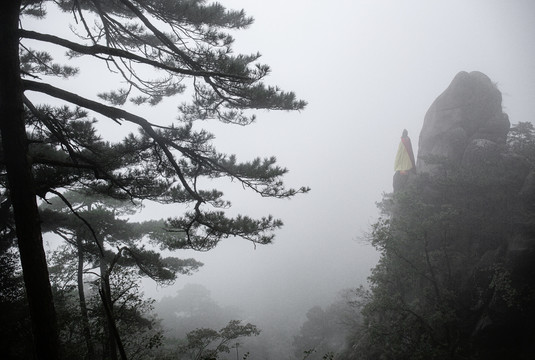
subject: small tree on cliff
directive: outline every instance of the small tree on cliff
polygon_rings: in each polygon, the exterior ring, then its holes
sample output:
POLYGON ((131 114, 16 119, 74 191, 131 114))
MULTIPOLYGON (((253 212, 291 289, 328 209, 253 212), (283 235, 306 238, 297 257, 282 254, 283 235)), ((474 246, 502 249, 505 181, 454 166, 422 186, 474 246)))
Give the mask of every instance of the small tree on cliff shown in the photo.
POLYGON ((533 124, 529 122, 519 122, 519 123, 512 125, 507 139, 507 143, 509 147, 513 152, 521 155, 525 157, 533 164, 535 164, 535 128, 533 124))
MULTIPOLYGON (((218 331, 208 328, 199 328, 189 332, 186 335, 186 344, 178 346, 178 352, 182 358, 193 360, 214 359, 218 359, 221 354, 229 353, 234 346, 238 358, 238 349, 239 345, 238 340, 244 337, 257 336, 260 334, 260 330, 254 325, 249 323, 242 325, 240 320, 231 320, 226 326, 218 331)), ((245 353, 244 359, 248 357, 248 353, 245 353)))
POLYGON ((74 0, 56 1, 17 0, 0 2, 0 47, 4 51, 0 61, 0 129, 2 137, 3 161, 7 201, 14 209, 14 220, 38 357, 50 359, 59 357, 57 329, 46 261, 44 254, 36 196, 45 198, 48 193, 64 188, 88 187, 107 195, 135 200, 149 199, 162 202, 191 204, 191 210, 173 221, 172 226, 183 234, 190 247, 209 249, 228 236, 240 236, 256 243, 269 243, 273 235, 269 232, 282 224, 270 216, 257 220, 244 216, 229 218, 222 209, 231 206, 220 191, 201 188, 202 179, 225 178, 235 180, 262 196, 280 198, 290 197, 307 189, 287 189, 280 180, 287 170, 276 165, 274 157, 239 164, 234 156, 218 153, 210 143, 214 136, 203 130, 194 130, 193 121, 214 118, 226 123, 250 124, 255 117, 245 113, 247 109, 301 110, 306 104, 296 99, 294 95, 263 84, 262 80, 269 72, 269 67, 256 63, 259 55, 232 55, 233 39, 224 30, 245 28, 253 21, 241 11, 228 11, 219 4, 208 5, 203 1, 74 0), (76 95, 76 90, 51 85, 46 80, 53 76, 68 78, 77 72, 75 68, 55 64, 46 49, 51 45, 63 47, 70 57, 88 56, 103 62, 110 71, 122 77, 123 88, 100 93, 98 101, 76 95), (129 122, 140 127, 140 135, 129 135, 119 145, 98 141, 98 137, 84 138, 84 131, 72 132, 79 120, 89 121, 80 107, 117 123, 129 122), (183 92, 188 84, 193 97, 193 102, 179 106, 179 123, 164 126, 125 110, 121 106, 126 103, 155 105, 164 98, 183 92), (72 27, 75 40, 26 28, 25 17, 46 18, 46 5, 58 7, 74 20, 72 27), (33 105, 30 91, 45 94, 67 104, 63 109, 33 105), (41 130, 52 142, 44 142, 42 137, 32 138, 31 125, 41 130), (48 174, 47 179, 33 176, 37 168, 48 174), (24 112, 25 107, 33 118, 31 124, 24 112))

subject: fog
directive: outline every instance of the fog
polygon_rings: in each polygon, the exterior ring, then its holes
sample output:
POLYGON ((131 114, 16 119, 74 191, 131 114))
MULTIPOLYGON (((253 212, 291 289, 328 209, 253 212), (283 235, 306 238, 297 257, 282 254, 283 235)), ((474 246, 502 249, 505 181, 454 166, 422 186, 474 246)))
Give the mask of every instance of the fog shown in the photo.
POLYGON ((286 225, 277 233, 274 245, 255 247, 241 239, 230 239, 208 253, 192 254, 206 265, 196 274, 178 279, 174 286, 149 292, 155 298, 174 293, 186 283, 204 284, 219 303, 243 306, 250 310, 269 313, 299 311, 303 314, 313 305, 324 305, 331 301, 339 290, 364 283, 377 258, 372 248, 365 243, 365 235, 377 215, 375 205, 383 193, 392 190, 393 161, 402 129, 407 127, 417 153, 418 136, 426 110, 459 71, 482 71, 495 81, 503 94, 503 106, 512 123, 535 120, 535 79, 534 62, 535 5, 529 1, 454 1, 444 2, 412 1, 407 2, 389 1, 285 1, 253 2, 233 0, 222 2, 229 8, 244 8, 256 21, 250 28, 236 33, 236 52, 262 52, 261 60, 273 67, 268 82, 294 91, 309 103, 305 111, 298 113, 260 112, 256 123, 247 128, 212 125, 220 150, 237 154, 243 160, 258 155, 273 155, 291 171, 285 179, 289 186, 311 186, 311 192, 288 201, 262 199, 239 188, 226 190, 227 197, 233 201, 233 211, 260 216, 269 213, 282 219, 286 225))
MULTIPOLYGON (((287 200, 264 199, 233 184, 222 184, 227 198, 233 202, 232 212, 258 217, 270 214, 283 220, 285 226, 278 231, 273 245, 256 247, 242 239, 228 239, 208 253, 180 252, 178 257, 195 257, 205 265, 193 275, 178 278, 173 286, 157 287, 149 281, 144 282, 146 295, 157 299, 174 294, 188 283, 203 284, 221 306, 232 305, 243 309, 254 318, 283 318, 289 314, 302 318, 308 309, 315 305, 327 306, 340 290, 363 284, 379 256, 365 240, 369 226, 377 217, 376 202, 381 200, 382 193, 392 191, 393 161, 402 130, 407 128, 417 153, 418 136, 426 110, 459 71, 481 71, 495 81, 503 94, 503 106, 512 123, 535 120, 535 42, 535 4, 530 0, 504 1, 494 0, 416 1, 338 0, 329 2, 312 0, 271 1, 221 0, 222 5, 236 9, 242 8, 256 20, 250 28, 236 32, 235 53, 262 52, 261 62, 271 66, 272 72, 266 82, 294 92, 309 104, 303 112, 257 112, 257 122, 246 127, 208 123, 201 124, 216 135, 216 145, 221 152, 234 153, 242 160, 273 155, 291 172, 284 178, 289 187, 309 186, 312 192, 287 200)), ((136 220, 180 215, 181 209, 146 204, 145 210, 131 219, 136 220)), ((150 111, 149 121, 168 123, 175 118, 174 105, 167 103, 150 111)), ((86 81, 82 73, 77 81, 86 81)))

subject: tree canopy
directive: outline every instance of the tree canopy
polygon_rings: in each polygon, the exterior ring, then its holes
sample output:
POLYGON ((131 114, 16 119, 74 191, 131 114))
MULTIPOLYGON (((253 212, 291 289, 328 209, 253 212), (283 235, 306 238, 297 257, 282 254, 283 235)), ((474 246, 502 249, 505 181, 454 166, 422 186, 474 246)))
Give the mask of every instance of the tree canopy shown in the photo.
POLYGON ((527 123, 519 123, 512 127, 507 140, 501 149, 482 161, 465 166, 455 166, 445 159, 434 159, 444 170, 435 175, 423 172, 413 176, 404 189, 385 195, 379 206, 382 212, 381 217, 372 227, 369 239, 382 256, 369 277, 369 289, 359 288, 353 305, 362 312, 362 321, 355 327, 343 359, 519 359, 532 357, 534 288, 533 273, 533 186, 529 179, 533 176, 533 126, 527 123))
POLYGON ((236 235, 258 244, 271 243, 274 231, 283 223, 270 215, 257 220, 244 215, 229 217, 226 211, 231 205, 220 190, 210 188, 211 181, 219 178, 237 182, 263 197, 286 198, 308 191, 307 187, 287 188, 281 179, 288 170, 277 164, 274 156, 241 162, 235 156, 218 152, 212 144, 214 136, 198 124, 198 120, 214 120, 230 124, 249 125, 256 119, 251 110, 302 110, 306 104, 292 93, 263 83, 270 70, 269 66, 259 63, 260 54, 234 54, 231 32, 248 27, 254 21, 241 10, 228 10, 218 3, 210 4, 203 0, 112 0, 76 0, 70 1, 22 0, 3 2, 0 8, 0 45, 4 53, 0 62, 0 130, 2 137, 2 240, 17 240, 30 310, 37 353, 44 358, 59 357, 56 323, 44 252, 36 196, 46 201, 50 193, 61 197, 67 206, 71 206, 69 198, 61 194, 68 190, 85 190, 104 197, 129 200, 136 204, 146 200, 167 204, 187 204, 190 210, 169 220, 166 226, 180 236, 169 238, 168 247, 210 250, 223 238, 236 235), (86 57, 104 64, 105 73, 92 74, 100 90, 92 96, 82 96, 67 80, 86 70, 75 66, 76 59, 86 57), (192 100, 181 100, 176 113, 161 121, 153 116, 141 116, 135 107, 157 106, 163 99, 184 95, 192 100), (102 132, 102 122, 133 125, 139 128, 138 133, 125 133, 122 141, 110 141, 102 132), (69 18, 70 30, 56 34, 40 31, 39 22, 52 21, 58 16, 69 18), (50 50, 54 46, 66 54, 56 62, 50 50), (44 94, 54 99, 48 103, 38 103, 40 97, 34 94, 44 94), (119 79, 114 83, 107 83, 111 73, 119 79))

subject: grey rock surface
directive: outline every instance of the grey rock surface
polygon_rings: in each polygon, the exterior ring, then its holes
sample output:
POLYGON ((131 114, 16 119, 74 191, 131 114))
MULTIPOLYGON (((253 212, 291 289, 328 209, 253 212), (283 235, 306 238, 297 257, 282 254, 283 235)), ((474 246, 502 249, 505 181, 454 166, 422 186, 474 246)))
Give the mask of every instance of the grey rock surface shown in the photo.
POLYGON ((478 140, 484 140, 498 144, 504 144, 510 125, 508 117, 502 110, 502 98, 501 93, 489 77, 482 73, 476 71, 468 73, 463 71, 457 74, 448 87, 433 103, 425 115, 424 123, 419 138, 419 147, 417 159, 417 171, 433 173, 441 170, 433 162, 433 158, 441 158, 454 165, 460 165, 464 158, 471 158, 472 154, 465 154, 466 151, 471 149, 479 153, 486 148, 493 152, 494 147, 488 143, 481 148, 484 143, 478 140))

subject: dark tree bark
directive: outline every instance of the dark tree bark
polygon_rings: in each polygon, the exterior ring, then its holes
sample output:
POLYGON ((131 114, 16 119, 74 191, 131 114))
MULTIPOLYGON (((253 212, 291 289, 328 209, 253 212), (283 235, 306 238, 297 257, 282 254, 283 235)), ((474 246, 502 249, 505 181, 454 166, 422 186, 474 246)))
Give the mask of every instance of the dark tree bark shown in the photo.
POLYGON ((82 242, 79 236, 77 236, 77 245, 78 259, 77 278, 79 299, 81 315, 83 332, 86 343, 87 349, 87 359, 91 360, 95 359, 95 352, 89 324, 89 319, 85 296, 84 289, 83 275, 84 255, 82 246, 82 242))
POLYGON ((110 307, 112 307, 111 300, 111 288, 109 282, 109 275, 107 271, 107 267, 103 255, 100 258, 100 272, 101 276, 99 293, 102 301, 106 326, 104 328, 104 332, 105 334, 103 347, 108 357, 112 360, 118 360, 116 343, 113 330, 114 320, 112 316, 112 311, 110 307))
POLYGON ((43 246, 40 223, 31 166, 28 156, 28 149, 23 112, 22 87, 20 76, 18 26, 20 7, 20 0, 0 1, 0 48, 2 52, 0 59, 0 127, 4 156, 4 162, 7 173, 9 192, 13 206, 17 237, 32 325, 36 357, 38 359, 59 359, 59 340, 56 319, 45 254, 43 246))
POLYGON ((100 261, 101 283, 100 294, 103 306, 107 324, 107 339, 111 360, 118 360, 117 351, 118 350, 122 360, 127 360, 126 353, 116 325, 115 318, 113 311, 113 302, 111 296, 110 273, 105 259, 101 257, 100 261))

